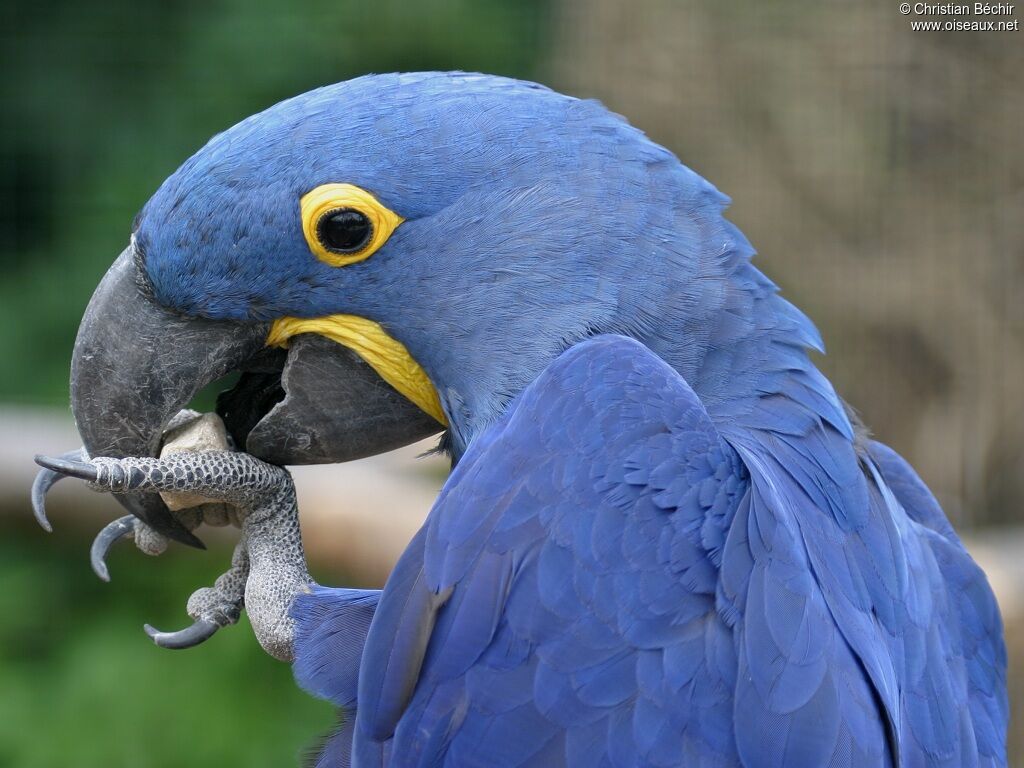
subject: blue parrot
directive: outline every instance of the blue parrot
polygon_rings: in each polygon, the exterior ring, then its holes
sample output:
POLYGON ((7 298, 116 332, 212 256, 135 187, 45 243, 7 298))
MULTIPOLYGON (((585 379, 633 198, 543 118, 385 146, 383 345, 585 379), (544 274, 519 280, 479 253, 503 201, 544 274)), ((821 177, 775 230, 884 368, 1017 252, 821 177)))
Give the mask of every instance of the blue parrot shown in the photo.
MULTIPOLYGON (((570 98, 533 83, 461 72, 366 76, 284 101, 215 137, 162 184, 134 223, 131 242, 99 287, 82 324, 72 363, 72 404, 88 457, 156 456, 164 427, 202 385, 238 369, 244 374, 217 404, 237 448, 274 465, 335 462, 372 454, 440 432, 454 471, 382 591, 310 587, 289 598, 295 676, 301 687, 342 707, 343 723, 325 744, 317 765, 398 766, 949 766, 1005 766, 1008 709, 1002 621, 992 592, 928 489, 901 456, 870 437, 809 356, 824 349, 816 327, 752 263, 753 247, 723 215, 728 199, 669 152, 596 102, 570 98)), ((119 496, 132 514, 161 534, 196 545, 195 535, 154 493, 119 496)))

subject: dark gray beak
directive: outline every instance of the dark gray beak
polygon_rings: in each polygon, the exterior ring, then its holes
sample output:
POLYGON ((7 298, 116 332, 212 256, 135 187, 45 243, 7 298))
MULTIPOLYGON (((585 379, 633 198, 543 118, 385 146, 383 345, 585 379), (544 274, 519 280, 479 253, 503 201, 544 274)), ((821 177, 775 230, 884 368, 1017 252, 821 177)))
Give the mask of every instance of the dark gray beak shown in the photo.
MULTIPOLYGON (((243 373, 235 387, 218 398, 218 409, 238 447, 275 464, 334 463, 367 456, 405 445, 440 431, 443 427, 388 385, 352 351, 315 335, 295 337, 287 353, 264 347, 270 324, 228 322, 178 316, 158 306, 147 294, 137 273, 133 248, 129 246, 114 263, 94 293, 82 321, 71 360, 71 407, 86 451, 93 457, 156 456, 165 425, 202 387, 236 370, 243 373)), ((124 508, 171 538, 197 547, 203 544, 172 515, 157 494, 118 496, 124 508)))

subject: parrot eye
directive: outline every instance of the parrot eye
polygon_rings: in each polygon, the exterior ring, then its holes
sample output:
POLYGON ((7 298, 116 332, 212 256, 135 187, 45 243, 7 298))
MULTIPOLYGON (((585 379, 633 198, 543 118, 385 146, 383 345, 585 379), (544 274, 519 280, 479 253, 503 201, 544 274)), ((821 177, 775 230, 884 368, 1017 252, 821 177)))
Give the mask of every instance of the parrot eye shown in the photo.
POLYGON ((373 225, 367 216, 360 211, 350 208, 331 210, 319 217, 317 228, 317 238, 323 246, 332 252, 342 254, 350 254, 360 251, 370 239, 373 233, 373 225))
POLYGON ((346 266, 367 259, 385 244, 404 219, 386 207, 370 192, 350 184, 330 183, 313 188, 300 199, 300 211, 303 235, 311 251, 320 261, 335 267, 346 266))

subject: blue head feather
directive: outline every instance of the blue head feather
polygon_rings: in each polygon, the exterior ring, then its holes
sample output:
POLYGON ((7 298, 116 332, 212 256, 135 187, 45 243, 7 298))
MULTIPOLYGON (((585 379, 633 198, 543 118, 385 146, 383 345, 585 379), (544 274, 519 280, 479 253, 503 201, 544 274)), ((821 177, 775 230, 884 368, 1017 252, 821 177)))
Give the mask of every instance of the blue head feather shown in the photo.
POLYGON ((804 347, 821 347, 815 329, 748 261, 754 252, 742 234, 721 215, 729 200, 663 148, 598 103, 568 97, 534 84, 485 75, 427 73, 369 76, 316 90, 271 107, 215 137, 166 181, 142 211, 136 235, 157 300, 179 312, 216 318, 267 320, 283 316, 314 317, 340 313, 360 315, 379 322, 412 353, 435 383, 452 425, 454 445, 458 451, 563 349, 592 334, 612 332, 636 337, 681 372, 708 403, 733 421, 744 406, 736 405, 771 376, 796 369, 813 372, 804 347), (370 191, 407 221, 371 259, 345 267, 331 267, 312 256, 302 235, 299 200, 310 189, 329 182, 352 183, 370 191))

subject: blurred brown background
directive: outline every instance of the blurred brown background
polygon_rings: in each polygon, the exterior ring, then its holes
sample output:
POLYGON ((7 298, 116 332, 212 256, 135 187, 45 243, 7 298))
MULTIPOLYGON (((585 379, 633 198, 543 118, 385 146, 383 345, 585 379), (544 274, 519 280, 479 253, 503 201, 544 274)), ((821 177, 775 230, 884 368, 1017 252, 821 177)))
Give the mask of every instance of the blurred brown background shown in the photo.
MULTIPOLYGON (((66 410, 68 360, 78 318, 102 271, 123 245, 131 218, 164 177, 215 132, 286 96, 366 72, 421 69, 481 70, 540 80, 564 92, 604 100, 734 199, 731 216, 759 250, 759 266, 819 324, 829 349, 819 363, 880 439, 906 455, 937 495, 997 588, 1008 626, 1015 700, 1024 707, 1024 532, 1024 64, 1024 32, 915 32, 890 0, 750 3, 670 0, 434 0, 367 4, 322 0, 295 6, 271 0, 79 3, 57 0, 41 13, 37 4, 16 0, 0 8, 3 104, 0 120, 0 315, 7 346, 0 373, 0 766, 288 765, 331 721, 331 710, 293 690, 287 668, 264 657, 244 626, 224 633, 196 651, 176 655, 150 647, 138 627, 144 620, 172 628, 183 621, 184 598, 226 566, 230 536, 211 535, 208 554, 174 551, 154 563, 125 548, 110 558, 114 584, 102 585, 87 572, 88 537, 116 512, 110 501, 65 483, 50 505, 57 531, 50 539, 30 526, 27 499, 32 453, 72 448, 76 439, 66 410)), ((443 481, 443 467, 415 459, 415 450, 342 467, 307 469, 298 474, 305 532, 316 576, 326 583, 380 583, 443 481)), ((1024 762, 1024 734, 1013 733, 1012 765, 1024 762)))
POLYGON ((638 3, 595 0, 564 5, 552 74, 554 82, 571 93, 596 96, 666 145, 734 200, 730 215, 761 253, 760 265, 820 326, 829 351, 821 365, 879 438, 906 454, 959 523, 1020 522, 1024 508, 1024 32, 937 34, 912 30, 893 2, 689 3, 667 0, 638 3))

